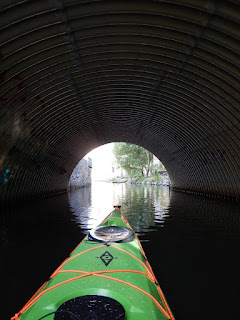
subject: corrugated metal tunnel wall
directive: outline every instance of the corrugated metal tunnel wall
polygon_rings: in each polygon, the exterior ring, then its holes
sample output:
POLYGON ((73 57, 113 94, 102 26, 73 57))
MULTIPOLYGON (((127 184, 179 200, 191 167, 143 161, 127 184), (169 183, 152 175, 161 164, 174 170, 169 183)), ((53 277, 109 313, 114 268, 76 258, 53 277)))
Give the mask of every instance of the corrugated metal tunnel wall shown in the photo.
POLYGON ((239 123, 239 26, 240 6, 238 1, 185 0, 155 1, 133 1, 29 0, 0 0, 1 46, 0 56, 1 64, 0 88, 1 92, 0 126, 1 138, 0 144, 1 200, 41 195, 66 189, 71 172, 80 159, 91 149, 110 142, 123 141, 138 144, 148 149, 159 157, 168 170, 173 187, 190 191, 236 198, 240 196, 239 123))

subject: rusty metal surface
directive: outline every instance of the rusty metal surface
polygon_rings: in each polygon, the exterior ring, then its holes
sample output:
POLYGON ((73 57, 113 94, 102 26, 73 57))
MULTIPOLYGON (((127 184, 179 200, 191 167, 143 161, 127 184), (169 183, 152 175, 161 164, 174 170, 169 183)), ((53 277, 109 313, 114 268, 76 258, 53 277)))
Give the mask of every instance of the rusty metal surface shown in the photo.
POLYGON ((168 170, 173 187, 185 190, 236 198, 240 198, 239 101, 239 35, 240 5, 238 1, 214 1, 190 0, 168 1, 104 1, 50 0, 14 1, 1 0, 0 6, 1 48, 0 54, 1 66, 0 94, 1 98, 0 121, 0 140, 1 200, 41 195, 66 189, 72 171, 79 160, 91 149, 112 141, 123 141, 138 144, 148 149, 159 157, 168 170))

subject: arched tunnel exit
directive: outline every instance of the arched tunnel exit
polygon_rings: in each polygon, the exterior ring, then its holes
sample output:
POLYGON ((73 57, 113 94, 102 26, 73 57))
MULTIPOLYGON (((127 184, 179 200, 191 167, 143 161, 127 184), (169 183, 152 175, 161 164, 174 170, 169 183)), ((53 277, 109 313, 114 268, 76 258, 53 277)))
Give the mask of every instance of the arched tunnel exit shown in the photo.
POLYGON ((137 144, 148 149, 162 161, 168 171, 174 188, 186 191, 240 199, 239 114, 239 4, 235 1, 198 1, 192 0, 170 1, 83 1, 65 0, 23 1, 1 1, 0 8, 1 38, 1 76, 0 81, 1 101, 0 126, 1 136, 0 141, 1 201, 5 202, 19 199, 36 197, 66 190, 70 175, 77 162, 91 149, 110 142, 121 141, 137 144))
POLYGON ((94 149, 81 160, 74 169, 69 180, 68 187, 69 191, 75 190, 93 184, 93 183, 102 181, 116 183, 140 184, 159 185, 168 185, 170 188, 171 182, 167 170, 158 158, 148 150, 134 144, 120 142, 118 143, 110 143, 94 149))

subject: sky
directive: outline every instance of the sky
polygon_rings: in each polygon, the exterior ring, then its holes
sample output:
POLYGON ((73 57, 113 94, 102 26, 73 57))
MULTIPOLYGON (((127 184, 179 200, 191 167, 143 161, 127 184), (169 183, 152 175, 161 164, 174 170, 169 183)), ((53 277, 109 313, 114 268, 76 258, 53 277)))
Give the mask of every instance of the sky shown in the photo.
POLYGON ((86 158, 90 157, 92 160, 92 167, 93 165, 92 172, 92 180, 105 180, 110 178, 113 176, 112 169, 112 164, 114 160, 113 149, 114 143, 111 143, 104 145, 93 150, 84 157, 86 158))

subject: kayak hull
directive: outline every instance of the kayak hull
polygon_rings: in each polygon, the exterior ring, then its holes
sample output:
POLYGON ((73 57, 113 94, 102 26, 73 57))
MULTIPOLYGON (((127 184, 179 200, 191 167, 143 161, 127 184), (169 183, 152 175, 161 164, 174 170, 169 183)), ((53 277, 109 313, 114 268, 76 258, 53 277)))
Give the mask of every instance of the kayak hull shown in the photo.
POLYGON ((117 206, 114 211, 105 219, 94 233, 87 235, 71 254, 57 269, 50 278, 39 290, 13 319, 26 320, 43 318, 47 320, 55 319, 70 319, 70 312, 73 313, 70 306, 76 304, 78 309, 74 314, 79 314, 79 319, 96 319, 102 320, 115 319, 136 320, 157 319, 164 320, 169 319, 173 320, 174 318, 170 309, 149 264, 139 241, 125 217, 117 206), (62 318, 66 304, 68 304, 69 318, 67 314, 62 318), (101 301, 109 299, 106 303, 102 302, 104 306, 104 311, 98 311, 101 309, 101 301), (90 302, 80 304, 82 300, 90 302), (95 236, 103 240, 95 239, 95 236), (87 304, 88 310, 84 309, 87 304), (96 316, 91 318, 91 314, 96 316), (86 314, 83 318, 82 314, 86 314))

